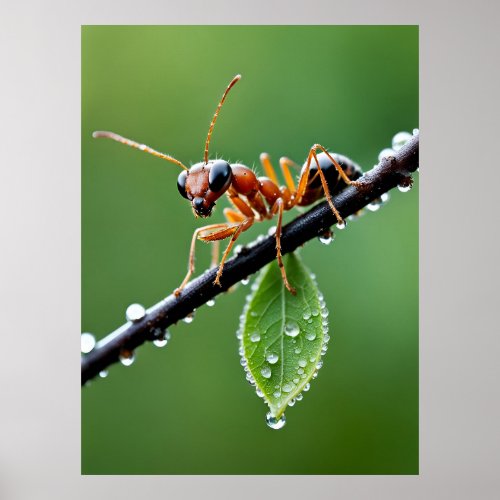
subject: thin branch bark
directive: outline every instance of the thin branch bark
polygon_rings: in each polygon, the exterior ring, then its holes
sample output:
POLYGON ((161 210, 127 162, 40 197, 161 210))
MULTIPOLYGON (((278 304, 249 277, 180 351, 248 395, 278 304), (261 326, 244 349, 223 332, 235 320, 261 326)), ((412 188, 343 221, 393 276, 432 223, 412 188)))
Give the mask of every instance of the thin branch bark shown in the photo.
MULTIPOLYGON (((143 320, 127 323, 97 343, 93 351, 83 357, 81 363, 81 380, 83 384, 97 375, 111 364, 119 361, 120 352, 134 350, 146 341, 155 340, 155 332, 164 330, 238 282, 246 278, 274 260, 276 256, 275 240, 272 235, 260 241, 243 247, 240 253, 226 262, 221 279, 221 287, 213 285, 217 269, 207 270, 200 276, 187 284, 179 298, 170 295, 165 299, 149 309, 143 320)), ((358 187, 349 186, 332 200, 343 218, 356 212, 394 187, 411 183, 411 173, 418 169, 419 136, 415 135, 394 157, 385 158, 375 167, 358 180, 363 184, 358 187)), ((328 230, 337 221, 328 204, 324 202, 314 207, 283 227, 281 243, 283 254, 292 252, 298 247, 328 230)))

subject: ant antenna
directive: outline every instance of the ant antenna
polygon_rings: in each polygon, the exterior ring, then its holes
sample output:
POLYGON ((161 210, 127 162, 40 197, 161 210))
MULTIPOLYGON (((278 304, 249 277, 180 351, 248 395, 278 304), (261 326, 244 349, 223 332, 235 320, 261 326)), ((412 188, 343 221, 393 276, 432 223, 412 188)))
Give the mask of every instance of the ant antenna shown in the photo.
POLYGON ((118 142, 140 150, 148 153, 168 161, 175 164, 179 166, 185 170, 190 170, 178 160, 173 157, 157 151, 150 147, 144 144, 141 144, 121 136, 112 132, 104 131, 96 131, 91 135, 95 138, 108 138, 118 142))
POLYGON ((220 110, 224 102, 227 95, 236 82, 241 78, 241 74, 237 74, 232 80, 229 84, 224 93, 218 105, 209 128, 205 146, 204 157, 204 163, 207 164, 208 162, 208 157, 209 145, 212 133, 220 110))

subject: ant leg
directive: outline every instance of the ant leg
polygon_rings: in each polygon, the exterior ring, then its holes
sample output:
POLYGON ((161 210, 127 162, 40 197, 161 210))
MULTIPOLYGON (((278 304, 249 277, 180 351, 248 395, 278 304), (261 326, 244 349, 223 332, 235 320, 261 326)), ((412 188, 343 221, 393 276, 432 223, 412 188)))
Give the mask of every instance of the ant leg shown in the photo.
POLYGON ((285 156, 280 159, 280 166, 282 170, 285 180, 287 186, 292 193, 295 192, 296 188, 295 183, 292 176, 290 171, 289 166, 299 166, 294 162, 285 156))
POLYGON ((223 212, 228 222, 241 222, 245 220, 245 216, 239 212, 235 210, 228 208, 224 208, 223 212))
POLYGON ((245 218, 239 225, 234 232, 223 255, 213 284, 221 286, 220 281, 225 261, 235 242, 242 232, 246 230, 252 226, 254 222, 254 218, 245 218))
POLYGON ((212 268, 216 267, 219 259, 219 256, 220 244, 219 240, 217 240, 213 242, 211 256, 211 261, 210 268, 212 268))
POLYGON ((228 230, 228 223, 220 223, 218 224, 214 224, 199 228, 196 229, 193 234, 190 249, 188 265, 188 271, 184 279, 179 287, 174 291, 174 294, 177 298, 189 280, 194 271, 195 267, 195 244, 197 239, 200 232, 205 231, 209 231, 215 229, 228 230))
POLYGON ((352 185, 356 186, 360 185, 360 183, 355 181, 352 181, 346 174, 340 165, 333 157, 323 146, 319 144, 315 144, 313 147, 314 151, 316 151, 316 149, 321 149, 326 155, 333 163, 336 169, 339 173, 344 181, 347 185, 354 184, 352 185))
POLYGON ((276 172, 270 161, 270 156, 266 153, 262 153, 260 156, 260 160, 263 167, 266 175, 272 182, 278 186, 279 186, 279 183, 277 177, 276 172))
POLYGON ((310 149, 310 151, 307 158, 306 167, 303 171, 299 180, 299 184, 293 201, 293 205, 297 204, 303 196, 307 188, 311 162, 313 158, 315 160, 323 189, 328 203, 333 212, 336 217, 339 224, 343 224, 344 222, 338 211, 332 201, 330 192, 315 151, 320 146, 316 144, 310 149))
POLYGON ((282 198, 278 198, 272 208, 271 212, 274 216, 278 212, 277 228, 275 234, 278 266, 279 266, 282 276, 283 281, 287 289, 294 295, 296 295, 296 289, 290 285, 287 278, 286 273, 282 259, 281 248, 282 217, 284 208, 284 202, 282 198))

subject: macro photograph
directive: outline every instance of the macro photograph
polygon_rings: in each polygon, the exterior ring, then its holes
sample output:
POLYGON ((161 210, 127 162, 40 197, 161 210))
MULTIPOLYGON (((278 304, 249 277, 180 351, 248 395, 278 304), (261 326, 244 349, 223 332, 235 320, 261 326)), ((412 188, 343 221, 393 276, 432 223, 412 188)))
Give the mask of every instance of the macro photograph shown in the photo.
POLYGON ((81 244, 81 475, 418 475, 419 466, 419 30, 417 25, 143 26, 84 25, 81 29, 81 244))

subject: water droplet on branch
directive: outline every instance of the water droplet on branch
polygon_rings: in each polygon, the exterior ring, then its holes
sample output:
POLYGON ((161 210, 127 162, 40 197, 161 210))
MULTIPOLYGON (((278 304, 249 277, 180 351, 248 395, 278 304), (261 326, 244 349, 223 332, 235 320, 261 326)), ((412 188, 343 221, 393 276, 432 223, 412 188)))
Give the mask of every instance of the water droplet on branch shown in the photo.
POLYGON ((94 348, 96 344, 96 341, 94 336, 90 333, 82 333, 81 336, 81 352, 85 354, 91 352, 94 348))
POLYGON ((127 307, 126 312, 126 317, 127 321, 136 322, 137 322, 143 319, 146 313, 145 307, 140 304, 132 304, 127 307))

